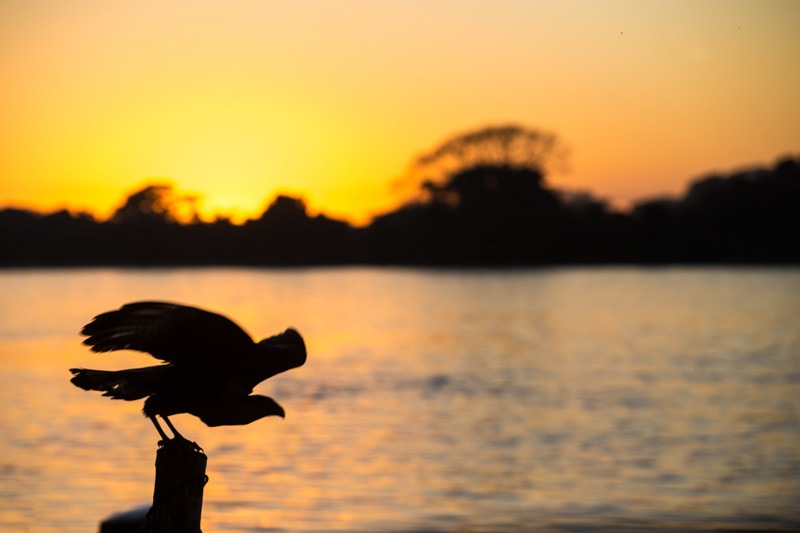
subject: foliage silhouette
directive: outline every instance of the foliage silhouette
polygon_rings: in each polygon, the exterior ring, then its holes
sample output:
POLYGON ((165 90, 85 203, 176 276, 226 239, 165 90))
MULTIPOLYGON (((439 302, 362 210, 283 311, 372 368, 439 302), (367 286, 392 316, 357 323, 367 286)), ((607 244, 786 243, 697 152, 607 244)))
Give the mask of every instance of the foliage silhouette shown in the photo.
POLYGON ((542 186, 542 174, 533 169, 501 165, 481 165, 465 169, 455 174, 445 184, 437 185, 429 181, 422 186, 429 192, 429 200, 375 220, 370 228, 370 248, 380 251, 381 257, 392 262, 474 263, 479 264, 528 262, 546 262, 551 259, 551 251, 562 225, 558 196, 542 186))
MULTIPOLYGON (((448 174, 421 182, 418 199, 379 217, 363 229, 323 215, 310 216, 302 199, 279 195, 259 217, 238 227, 225 219, 205 223, 190 215, 188 223, 180 214, 193 210, 192 199, 176 195, 169 186, 154 183, 132 193, 109 221, 99 222, 89 215, 59 211, 48 215, 12 208, 0 210, 0 266, 116 265, 121 266, 174 265, 263 265, 274 266, 364 264, 495 266, 578 264, 708 264, 800 264, 800 161, 787 156, 774 166, 705 177, 693 182, 683 198, 662 198, 638 202, 629 213, 613 212, 605 202, 587 193, 568 194, 547 186, 542 164, 531 164, 518 154, 525 152, 508 140, 521 130, 490 131, 484 136, 469 134, 469 155, 448 174), (476 157, 488 137, 492 157, 476 157), (515 145, 513 158, 502 151, 515 145)), ((429 163, 448 150, 438 149, 421 158, 429 163)), ((442 146, 460 145, 452 140, 442 146)))
POLYGON ((554 133, 513 125, 492 126, 466 132, 447 139, 431 151, 418 156, 411 168, 410 176, 412 180, 422 177, 422 181, 440 184, 466 169, 479 167, 520 168, 528 169, 543 176, 552 168, 563 164, 566 151, 554 133))

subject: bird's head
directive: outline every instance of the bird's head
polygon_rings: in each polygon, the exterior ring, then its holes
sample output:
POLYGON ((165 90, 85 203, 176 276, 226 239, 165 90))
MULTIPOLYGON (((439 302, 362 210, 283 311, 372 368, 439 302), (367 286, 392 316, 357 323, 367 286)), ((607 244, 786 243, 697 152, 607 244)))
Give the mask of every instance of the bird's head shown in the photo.
POLYGON ((249 423, 267 416, 279 416, 285 419, 285 412, 281 405, 271 398, 266 396, 256 395, 252 395, 247 397, 245 404, 244 413, 253 417, 245 423, 249 423))
POLYGON ((214 427, 226 425, 245 425, 268 416, 279 416, 285 419, 285 410, 275 401, 269 397, 258 395, 249 395, 244 400, 233 404, 227 404, 221 405, 216 409, 199 413, 195 413, 204 423, 210 427, 214 427))

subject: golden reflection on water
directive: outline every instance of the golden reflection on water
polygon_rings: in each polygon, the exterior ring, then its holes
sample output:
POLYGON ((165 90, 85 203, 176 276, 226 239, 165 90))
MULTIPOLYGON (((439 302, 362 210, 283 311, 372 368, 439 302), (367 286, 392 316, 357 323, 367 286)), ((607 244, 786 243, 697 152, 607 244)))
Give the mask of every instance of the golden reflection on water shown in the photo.
POLYGON ((139 412, 142 403, 113 402, 70 386, 68 367, 122 368, 156 363, 140 353, 93 354, 81 345, 77 330, 95 314, 133 300, 158 298, 191 303, 226 313, 259 338, 293 325, 307 338, 309 363, 258 387, 286 407, 287 420, 265 419, 246 427, 208 428, 188 414, 174 417, 181 431, 202 445, 209 457, 203 519, 204 531, 301 530, 507 530, 583 525, 613 529, 626 525, 799 526, 796 504, 800 489, 800 303, 799 271, 639 270, 480 272, 350 269, 281 271, 209 269, 205 270, 8 272, 0 275, 0 382, 2 459, 0 465, 0 530, 92 531, 101 518, 151 501, 157 434, 139 412))

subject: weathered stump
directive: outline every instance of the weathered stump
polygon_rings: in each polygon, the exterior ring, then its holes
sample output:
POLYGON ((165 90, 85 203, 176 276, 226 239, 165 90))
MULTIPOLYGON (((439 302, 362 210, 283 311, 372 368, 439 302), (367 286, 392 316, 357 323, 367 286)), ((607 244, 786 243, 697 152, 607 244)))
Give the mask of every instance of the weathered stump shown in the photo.
POLYGON ((207 457, 198 445, 185 439, 178 437, 161 441, 156 458, 156 475, 153 499, 153 504, 148 514, 148 533, 200 533, 203 492, 207 480, 206 471, 207 457))

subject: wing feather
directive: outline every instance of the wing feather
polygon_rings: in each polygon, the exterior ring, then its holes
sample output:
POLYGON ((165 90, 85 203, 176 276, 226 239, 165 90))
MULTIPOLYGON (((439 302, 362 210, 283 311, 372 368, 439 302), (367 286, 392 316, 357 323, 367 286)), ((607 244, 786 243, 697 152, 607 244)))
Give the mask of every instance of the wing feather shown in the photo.
POLYGON ((96 352, 106 352, 118 350, 134 350, 149 353, 159 359, 178 365, 203 365, 233 362, 247 358, 255 347, 253 340, 242 328, 224 316, 197 308, 166 302, 146 301, 126 304, 119 309, 100 314, 84 327, 81 333, 87 337, 83 342, 96 352))

